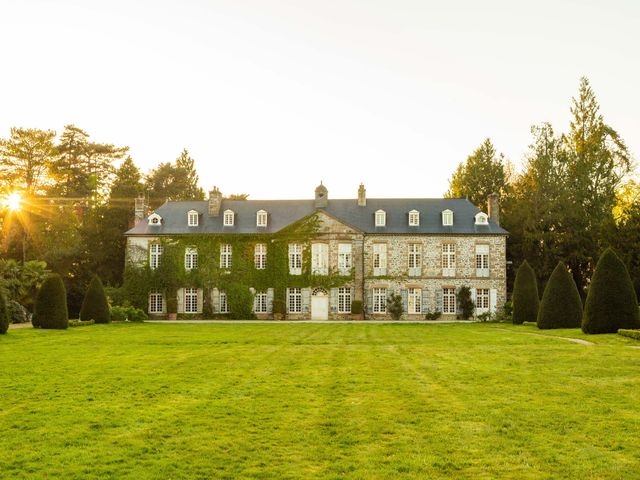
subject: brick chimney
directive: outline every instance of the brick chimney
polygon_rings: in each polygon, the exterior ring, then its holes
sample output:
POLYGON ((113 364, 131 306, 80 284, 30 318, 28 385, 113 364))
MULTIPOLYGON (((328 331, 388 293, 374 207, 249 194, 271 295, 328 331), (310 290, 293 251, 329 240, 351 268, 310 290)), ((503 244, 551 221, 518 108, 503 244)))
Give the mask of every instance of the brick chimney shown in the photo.
POLYGON ((361 183, 358 189, 358 194, 357 205, 361 207, 365 207, 366 205, 366 190, 363 184, 364 183, 361 183))
POLYGON ((216 185, 209 193, 208 206, 208 213, 210 217, 218 217, 220 212, 222 200, 222 194, 216 185))
POLYGON ((135 198, 134 221, 134 225, 136 225, 147 217, 148 211, 148 203, 146 197, 142 194, 135 198))
POLYGON ((489 195, 488 200, 488 215, 491 221, 493 221, 496 225, 500 226, 500 217, 499 198, 498 194, 493 193, 489 195))

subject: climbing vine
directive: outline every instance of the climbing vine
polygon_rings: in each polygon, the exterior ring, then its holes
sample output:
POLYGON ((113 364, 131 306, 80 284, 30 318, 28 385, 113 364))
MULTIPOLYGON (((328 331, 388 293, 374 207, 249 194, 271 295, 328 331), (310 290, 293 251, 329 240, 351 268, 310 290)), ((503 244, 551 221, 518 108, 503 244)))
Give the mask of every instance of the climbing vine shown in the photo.
POLYGON ((214 315, 209 292, 214 287, 226 292, 231 318, 252 318, 253 296, 249 288, 264 292, 269 288, 274 288, 274 301, 285 302, 286 288, 321 287, 327 289, 339 287, 353 280, 353 271, 347 276, 330 269, 328 275, 313 275, 311 267, 311 242, 318 238, 319 220, 316 215, 312 215, 274 234, 192 234, 161 237, 158 242, 164 248, 158 268, 150 269, 148 252, 139 252, 138 257, 146 259, 142 262, 129 261, 126 267, 124 286, 128 297, 133 305, 146 310, 148 294, 151 290, 158 290, 166 296, 168 313, 176 313, 177 290, 184 287, 202 288, 205 293, 203 301, 203 316, 210 317, 214 315), (293 276, 289 272, 289 246, 292 242, 303 245, 302 274, 293 276), (255 245, 261 243, 267 245, 266 267, 258 270, 255 265, 255 245), (185 269, 184 255, 187 248, 197 248, 198 260, 197 267, 190 270, 185 269), (223 244, 230 245, 232 250, 231 267, 227 269, 220 266, 220 251, 223 244))

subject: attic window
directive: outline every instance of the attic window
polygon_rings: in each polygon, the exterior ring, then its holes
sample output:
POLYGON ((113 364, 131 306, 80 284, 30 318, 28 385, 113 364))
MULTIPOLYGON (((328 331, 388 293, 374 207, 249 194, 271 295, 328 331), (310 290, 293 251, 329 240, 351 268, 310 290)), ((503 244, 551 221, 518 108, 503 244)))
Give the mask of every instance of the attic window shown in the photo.
POLYGON ((188 226, 198 226, 199 222, 199 215, 197 211, 193 210, 192 210, 188 212, 188 226))
POLYGON ((409 226, 419 226, 420 222, 420 215, 418 211, 416 210, 412 210, 409 212, 409 216, 408 223, 409 221, 409 226))
POLYGON ((266 227, 267 225, 267 212, 264 210, 259 210, 256 215, 256 225, 259 227, 266 227))
POLYGON ((488 215, 482 212, 479 212, 479 213, 475 215, 475 224, 478 225, 487 225, 488 223, 488 215))
POLYGON ((152 226, 159 226, 161 225, 162 217, 156 213, 152 213, 148 218, 148 224, 152 226))
POLYGON ((375 226, 378 227, 384 227, 386 224, 386 212, 383 210, 379 210, 375 212, 375 226))
POLYGON ((442 225, 445 226, 452 226, 453 224, 453 212, 450 210, 444 210, 442 213, 442 225))
POLYGON ((234 221, 235 213, 231 210, 227 210, 224 212, 224 216, 223 225, 226 226, 234 226, 234 221))

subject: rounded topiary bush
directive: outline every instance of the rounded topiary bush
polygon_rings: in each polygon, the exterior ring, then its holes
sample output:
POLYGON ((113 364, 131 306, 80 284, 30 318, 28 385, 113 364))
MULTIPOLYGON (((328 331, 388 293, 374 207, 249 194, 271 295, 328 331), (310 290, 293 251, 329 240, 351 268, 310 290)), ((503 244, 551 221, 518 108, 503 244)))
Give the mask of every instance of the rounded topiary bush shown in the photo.
POLYGON ((553 271, 545 288, 539 310, 537 320, 537 326, 541 329, 568 328, 577 328, 581 326, 582 316, 583 311, 581 299, 576 285, 571 274, 563 263, 560 261, 553 271))
POLYGON ((640 329, 640 319, 636 294, 631 280, 625 265, 611 249, 607 249, 600 257, 593 275, 585 304, 582 320, 582 330, 586 333, 594 334, 603 333, 616 333, 618 329, 640 329))
POLYGON ((525 322, 536 322, 539 308, 539 297, 538 293, 537 282, 534 271, 527 261, 525 260, 520 266, 517 272, 515 280, 512 298, 513 310, 513 324, 521 324, 525 322))
POLYGON ((94 275, 87 289, 80 311, 80 320, 85 321, 92 320, 96 323, 110 323, 111 319, 110 311, 106 295, 100 278, 96 275, 94 275))
POLYGON ((66 291, 62 278, 58 274, 54 274, 47 277, 43 283, 38 293, 35 304, 35 311, 33 317, 33 325, 48 329, 64 329, 68 328, 68 315, 66 291))
POLYGON ((10 321, 7 300, 2 290, 0 290, 0 334, 5 334, 8 330, 10 321))

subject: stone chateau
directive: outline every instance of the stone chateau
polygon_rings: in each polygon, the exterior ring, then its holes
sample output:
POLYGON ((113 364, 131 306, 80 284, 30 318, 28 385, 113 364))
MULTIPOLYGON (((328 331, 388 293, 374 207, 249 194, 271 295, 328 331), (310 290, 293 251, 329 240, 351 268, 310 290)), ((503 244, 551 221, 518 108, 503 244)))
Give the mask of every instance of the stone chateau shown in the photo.
MULTIPOLYGON (((442 311, 442 319, 455 318, 457 311, 456 290, 463 285, 470 286, 477 314, 494 311, 505 303, 506 297, 506 231, 499 225, 499 205, 497 196, 489 197, 486 214, 464 199, 426 199, 420 198, 368 199, 363 185, 359 186, 357 199, 330 199, 327 188, 322 184, 316 188, 314 200, 226 200, 215 186, 207 201, 166 202, 148 216, 142 198, 136 202, 136 225, 127 232, 127 263, 156 269, 162 260, 163 247, 160 241, 192 235, 217 237, 220 244, 213 260, 217 268, 233 270, 234 253, 232 244, 225 244, 225 238, 257 238, 253 247, 255 269, 265 269, 269 263, 269 237, 306 218, 316 216, 317 227, 312 238, 305 242, 288 244, 287 266, 290 280, 303 273, 303 268, 310 268, 309 285, 285 288, 281 293, 288 319, 350 319, 353 300, 362 301, 365 319, 388 319, 387 298, 393 293, 401 295, 405 319, 423 319, 428 312, 442 311), (342 275, 346 280, 340 287, 328 288, 314 284, 314 275, 323 278, 332 274, 342 275)), ((176 314, 201 318, 206 295, 212 315, 222 317, 230 312, 226 291, 214 284, 207 289, 185 285, 177 289, 176 314)), ((256 289, 246 284, 253 297, 253 311, 258 318, 272 318, 273 300, 279 294, 272 288, 256 289)), ((154 290, 149 292, 148 312, 153 316, 167 315, 167 292, 154 290)), ((199 255, 196 247, 184 247, 184 269, 197 269, 199 255)))

